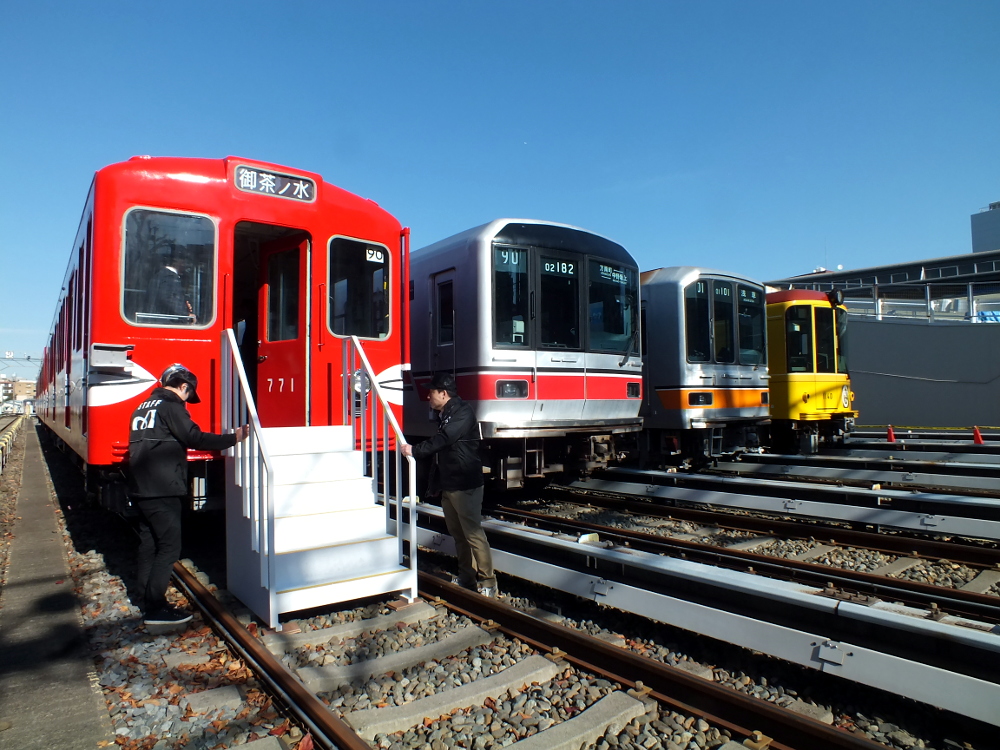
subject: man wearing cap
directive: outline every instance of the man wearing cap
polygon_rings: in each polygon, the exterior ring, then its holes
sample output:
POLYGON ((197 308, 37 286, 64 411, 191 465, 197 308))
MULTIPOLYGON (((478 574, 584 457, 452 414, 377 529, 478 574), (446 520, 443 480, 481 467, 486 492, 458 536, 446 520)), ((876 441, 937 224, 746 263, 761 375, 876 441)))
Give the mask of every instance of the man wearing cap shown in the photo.
POLYGON ((173 565, 179 557, 181 546, 181 513, 183 501, 188 495, 187 449, 218 450, 229 448, 247 437, 250 426, 239 427, 234 433, 223 435, 203 432, 191 418, 184 404, 199 403, 196 376, 181 364, 173 364, 164 371, 160 379, 161 386, 153 390, 148 399, 137 407, 131 418, 129 446, 129 494, 139 511, 140 539, 137 576, 146 624, 181 624, 190 620, 192 615, 167 605, 165 597, 173 565))
POLYGON ((427 399, 432 409, 438 412, 439 428, 434 436, 420 443, 401 446, 403 455, 421 459, 434 456, 436 460, 431 472, 428 491, 433 494, 440 490, 447 528, 455 543, 459 569, 458 584, 491 597, 498 595, 490 548, 482 524, 483 479, 482 464, 479 454, 480 431, 473 408, 458 396, 454 377, 446 373, 438 373, 433 377, 427 399))

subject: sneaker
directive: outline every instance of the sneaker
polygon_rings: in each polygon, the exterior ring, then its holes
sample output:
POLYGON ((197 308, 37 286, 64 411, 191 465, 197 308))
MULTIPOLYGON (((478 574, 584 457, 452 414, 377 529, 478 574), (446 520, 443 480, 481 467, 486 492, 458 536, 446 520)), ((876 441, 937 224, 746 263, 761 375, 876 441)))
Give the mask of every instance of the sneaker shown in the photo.
POLYGON ((145 625, 178 625, 186 623, 192 620, 193 615, 170 606, 165 607, 154 611, 147 614, 144 619, 145 625))
POLYGON ((453 584, 472 591, 477 591, 478 589, 477 584, 469 584, 463 581, 457 576, 452 576, 451 583, 453 584))
POLYGON ((497 586, 492 586, 490 587, 480 587, 478 590, 480 594, 488 598, 499 598, 499 591, 497 586))

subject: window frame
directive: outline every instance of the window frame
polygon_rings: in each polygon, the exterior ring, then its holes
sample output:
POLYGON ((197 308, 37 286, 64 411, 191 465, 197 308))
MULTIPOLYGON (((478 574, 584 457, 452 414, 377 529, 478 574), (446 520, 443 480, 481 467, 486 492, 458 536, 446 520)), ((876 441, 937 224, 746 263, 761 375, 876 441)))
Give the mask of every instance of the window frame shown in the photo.
POLYGON ((145 205, 132 205, 123 213, 120 227, 119 258, 119 315, 126 324, 135 327, 149 329, 192 330, 203 330, 213 327, 218 317, 219 293, 220 222, 218 218, 207 213, 145 205), (125 285, 125 268, 127 235, 126 228, 129 215, 138 210, 195 217, 207 219, 212 223, 214 235, 213 242, 213 258, 212 269, 213 273, 211 315, 208 321, 192 325, 169 325, 142 323, 129 320, 124 311, 125 285))
POLYGON ((515 245, 506 243, 498 244, 492 240, 488 245, 489 251, 490 286, 491 292, 490 307, 491 329, 491 345, 493 349, 512 351, 533 351, 536 334, 534 330, 534 320, 532 316, 532 296, 535 292, 534 271, 534 254, 539 248, 533 246, 515 245), (526 269, 525 274, 527 286, 527 308, 523 343, 510 343, 497 341, 497 312, 496 308, 497 298, 496 271, 495 254, 498 249, 510 249, 525 253, 526 269))
POLYGON ((327 333, 340 340, 348 339, 357 334, 338 334, 333 331, 331 325, 331 310, 333 289, 329 279, 332 269, 332 242, 338 239, 343 239, 367 245, 373 245, 382 248, 386 255, 387 260, 384 266, 388 275, 388 286, 389 292, 386 296, 388 307, 388 328, 385 334, 381 336, 357 336, 358 340, 369 341, 387 341, 392 337, 395 320, 392 311, 393 296, 392 291, 392 266, 393 256, 388 246, 381 242, 343 234, 335 234, 329 236, 326 242, 326 272, 323 282, 327 287, 323 309, 323 325, 327 333))
MULTIPOLYGON (((630 318, 624 318, 626 306, 622 305, 623 321, 633 328, 625 340, 624 345, 629 351, 638 348, 637 355, 642 351, 641 343, 635 333, 642 331, 641 316, 641 300, 640 277, 638 269, 596 255, 586 255, 585 259, 586 275, 586 289, 581 291, 581 300, 583 304, 586 333, 584 348, 588 353, 622 355, 627 349, 596 348, 591 341, 590 298, 591 287, 595 281, 592 276, 592 264, 605 265, 617 270, 621 270, 633 277, 625 286, 628 293, 634 292, 630 318), (638 347, 630 345, 634 338, 638 347), (584 291, 587 297, 584 301, 584 291)), ((598 278, 597 283, 603 283, 598 278)))

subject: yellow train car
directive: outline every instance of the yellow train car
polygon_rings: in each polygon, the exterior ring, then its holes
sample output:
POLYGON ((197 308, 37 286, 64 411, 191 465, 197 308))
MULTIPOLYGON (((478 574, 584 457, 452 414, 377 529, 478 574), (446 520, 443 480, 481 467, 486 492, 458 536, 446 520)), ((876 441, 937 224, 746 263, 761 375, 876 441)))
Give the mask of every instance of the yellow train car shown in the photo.
POLYGON ((840 290, 827 293, 809 290, 788 290, 769 293, 766 298, 771 428, 771 447, 775 451, 815 453, 821 443, 839 443, 851 428, 858 413, 852 407, 854 398, 847 366, 847 346, 848 316, 840 290))

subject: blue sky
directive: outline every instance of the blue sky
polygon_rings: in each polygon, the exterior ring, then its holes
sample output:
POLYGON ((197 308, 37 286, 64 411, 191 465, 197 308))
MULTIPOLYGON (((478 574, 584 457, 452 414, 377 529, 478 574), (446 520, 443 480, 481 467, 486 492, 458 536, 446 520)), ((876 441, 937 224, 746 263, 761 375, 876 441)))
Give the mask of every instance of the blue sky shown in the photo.
POLYGON ((772 279, 825 267, 857 267, 970 252, 969 215, 1000 198, 1000 98, 999 2, 735 2, 395 2, 13 2, 0 3, 0 277, 3 281, 0 350, 40 354, 92 172, 133 155, 245 156, 318 172, 332 183, 377 201, 411 229, 415 248, 499 216, 541 218, 583 226, 624 244, 644 269, 681 264, 704 265, 772 279))

